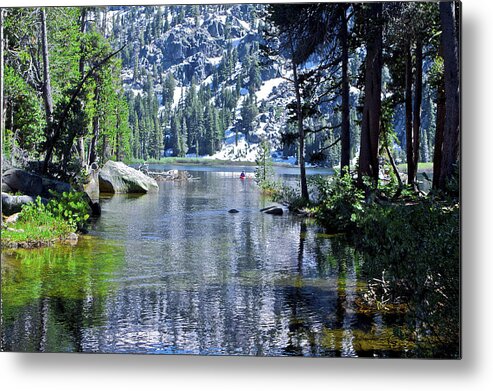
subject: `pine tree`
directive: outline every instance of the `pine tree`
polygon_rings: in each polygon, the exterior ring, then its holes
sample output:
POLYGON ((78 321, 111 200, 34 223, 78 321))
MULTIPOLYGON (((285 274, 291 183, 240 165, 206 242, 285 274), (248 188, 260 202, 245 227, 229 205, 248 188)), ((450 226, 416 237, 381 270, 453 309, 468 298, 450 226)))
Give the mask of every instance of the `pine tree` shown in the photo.
POLYGON ((262 140, 258 147, 256 158, 256 162, 257 166, 255 172, 255 181, 261 188, 265 188, 269 185, 272 180, 274 173, 271 155, 270 143, 266 140, 262 140))

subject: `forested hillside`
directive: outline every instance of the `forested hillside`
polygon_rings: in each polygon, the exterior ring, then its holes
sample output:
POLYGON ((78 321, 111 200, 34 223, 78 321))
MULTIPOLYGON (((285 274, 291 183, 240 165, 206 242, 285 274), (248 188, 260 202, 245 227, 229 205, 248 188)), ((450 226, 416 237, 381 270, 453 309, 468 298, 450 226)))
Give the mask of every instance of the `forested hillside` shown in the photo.
POLYGON ((418 162, 436 161, 435 166, 440 166, 443 130, 445 97, 444 81, 443 20, 446 16, 437 3, 388 3, 376 10, 374 6, 330 4, 276 6, 260 5, 213 5, 5 9, 3 18, 4 48, 4 155, 17 162, 42 161, 40 171, 67 170, 106 160, 159 159, 165 156, 213 157, 225 160, 255 160, 261 140, 267 140, 273 157, 293 163, 311 163, 337 167, 364 162, 366 174, 378 175, 377 161, 394 165, 406 162, 411 184, 415 179, 418 162), (369 127, 373 129, 371 153, 365 154, 369 127), (379 114, 373 119, 365 117, 365 112, 379 114))

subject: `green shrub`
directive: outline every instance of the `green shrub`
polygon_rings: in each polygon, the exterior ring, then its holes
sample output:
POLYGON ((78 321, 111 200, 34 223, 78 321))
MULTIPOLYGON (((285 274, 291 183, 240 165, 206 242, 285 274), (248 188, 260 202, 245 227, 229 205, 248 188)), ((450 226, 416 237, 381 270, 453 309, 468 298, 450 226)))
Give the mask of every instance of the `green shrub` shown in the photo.
POLYGON ((81 229, 88 218, 89 207, 84 198, 83 193, 75 192, 65 192, 61 194, 52 193, 55 197, 45 204, 39 196, 35 201, 24 205, 19 215, 19 220, 7 229, 2 231, 2 240, 7 244, 13 242, 34 242, 43 243, 52 241, 56 239, 65 237, 70 233, 74 232, 81 229))
POLYGON ((53 198, 47 203, 47 210, 51 212, 55 216, 63 219, 76 230, 80 230, 82 228, 89 217, 90 208, 85 198, 84 193, 72 191, 73 192, 64 192, 60 194, 59 193, 51 192, 53 198))
POLYGON ((315 217, 320 223, 331 230, 342 231, 347 231, 353 228, 359 216, 363 210, 364 195, 363 191, 356 187, 356 184, 349 172, 345 172, 343 176, 335 175, 328 178, 319 176, 311 178, 311 185, 314 189, 316 197, 315 217))
POLYGON ((37 197, 36 201, 23 206, 18 221, 6 230, 2 230, 2 243, 21 242, 36 242, 40 243, 49 242, 55 239, 66 236, 75 230, 67 221, 60 217, 54 215, 42 201, 40 197, 37 197))

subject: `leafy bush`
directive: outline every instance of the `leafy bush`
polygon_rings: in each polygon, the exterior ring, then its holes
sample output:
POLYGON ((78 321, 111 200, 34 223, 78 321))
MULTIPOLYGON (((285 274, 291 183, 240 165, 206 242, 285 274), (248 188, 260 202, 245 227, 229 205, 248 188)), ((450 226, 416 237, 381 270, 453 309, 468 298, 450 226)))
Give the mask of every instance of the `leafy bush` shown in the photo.
POLYGON ((55 216, 42 201, 40 197, 37 197, 36 201, 25 205, 23 207, 18 220, 13 226, 9 226, 10 229, 2 230, 2 244, 9 245, 9 243, 29 242, 37 244, 49 242, 57 238, 65 236, 74 231, 74 228, 65 220, 60 217, 55 216))
POLYGON ((63 219, 76 230, 80 230, 83 226, 89 217, 90 208, 82 192, 66 192, 60 193, 50 192, 54 197, 47 203, 47 210, 51 212, 55 216, 63 219))
POLYGON ((73 232, 81 229, 88 218, 89 207, 84 198, 83 193, 75 192, 65 192, 61 194, 52 193, 55 197, 48 202, 43 202, 41 198, 37 197, 35 201, 27 204, 23 206, 17 222, 2 232, 2 240, 7 244, 12 243, 27 242, 36 244, 50 242, 58 238, 62 238, 73 232))
POLYGON ((320 223, 331 230, 346 231, 354 227, 356 221, 359 215, 363 210, 364 195, 363 191, 356 187, 355 181, 347 170, 342 176, 337 175, 327 178, 318 176, 311 180, 311 185, 314 189, 317 200, 314 215, 320 223))

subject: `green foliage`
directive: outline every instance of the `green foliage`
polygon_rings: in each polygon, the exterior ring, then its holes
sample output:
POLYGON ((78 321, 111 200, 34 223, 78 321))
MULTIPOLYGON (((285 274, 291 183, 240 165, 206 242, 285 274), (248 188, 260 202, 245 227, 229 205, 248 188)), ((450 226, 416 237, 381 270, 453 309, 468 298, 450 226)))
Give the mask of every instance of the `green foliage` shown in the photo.
POLYGON ((257 169, 256 167, 255 172, 255 180, 256 182, 262 190, 266 191, 269 189, 274 187, 273 179, 274 173, 270 151, 270 146, 268 141, 262 140, 259 146, 256 158, 257 169))
POLYGON ((27 242, 32 243, 37 246, 41 243, 47 243, 59 238, 64 237, 75 230, 64 218, 54 215, 48 207, 42 201, 38 196, 35 202, 24 205, 20 214, 18 221, 6 230, 2 230, 2 240, 7 246, 11 243, 27 242))
POLYGON ((252 96, 248 95, 243 102, 241 110, 242 121, 241 122, 242 129, 244 133, 247 137, 254 129, 254 122, 256 117, 259 113, 257 106, 257 101, 256 103, 255 95, 252 96))
POLYGON ((47 119, 48 111, 42 95, 44 74, 41 36, 40 9, 7 9, 4 30, 8 45, 5 55, 5 96, 9 98, 6 107, 6 136, 3 152, 15 159, 17 164, 29 161, 43 159, 48 148, 53 144, 54 150, 49 168, 52 174, 68 179, 77 174, 77 168, 85 164, 84 150, 106 159, 112 157, 119 159, 130 156, 130 130, 128 124, 128 111, 120 77, 121 65, 117 57, 107 58, 114 50, 96 21, 102 9, 86 10, 80 7, 53 7, 44 10, 46 14, 50 86, 53 105, 53 120, 47 119), (85 13, 95 12, 95 18, 84 18, 85 13), (86 23, 81 26, 82 19, 86 23))
POLYGON ((460 221, 459 205, 452 203, 438 203, 427 199, 418 203, 390 205, 383 207, 376 204, 365 208, 365 213, 359 216, 353 242, 364 257, 364 271, 377 287, 375 298, 378 302, 388 304, 406 303, 408 308, 407 316, 410 336, 417 341, 423 354, 432 356, 438 354, 455 357, 458 353, 460 322, 459 312, 460 286, 460 221), (430 341, 434 347, 430 348, 430 341))
POLYGON ((334 175, 328 178, 319 176, 315 177, 311 180, 311 185, 314 189, 317 200, 314 215, 320 223, 331 230, 342 231, 347 231, 354 227, 356 222, 363 210, 364 195, 363 191, 358 188, 350 173, 346 171, 342 176, 338 175, 334 175))
POLYGON ((19 74, 10 66, 6 66, 4 76, 5 88, 4 95, 10 98, 10 105, 5 125, 8 130, 6 133, 6 143, 3 147, 3 153, 10 154, 14 145, 24 151, 30 151, 34 157, 39 150, 44 139, 44 128, 46 124, 41 107, 41 102, 37 94, 19 74))
POLYGON ((29 203, 23 206, 17 222, 13 225, 11 230, 2 231, 2 238, 6 243, 13 242, 32 242, 38 244, 52 241, 58 238, 63 238, 72 232, 82 229, 84 224, 89 217, 89 206, 82 192, 64 192, 60 194, 52 192, 53 198, 46 203, 39 197, 36 198, 35 202, 29 203))
POLYGON ((75 229, 81 229, 89 217, 90 208, 83 192, 78 192, 72 191, 70 192, 64 192, 60 194, 59 193, 51 192, 54 197, 47 204, 46 208, 53 216, 64 219, 69 225, 75 229))

